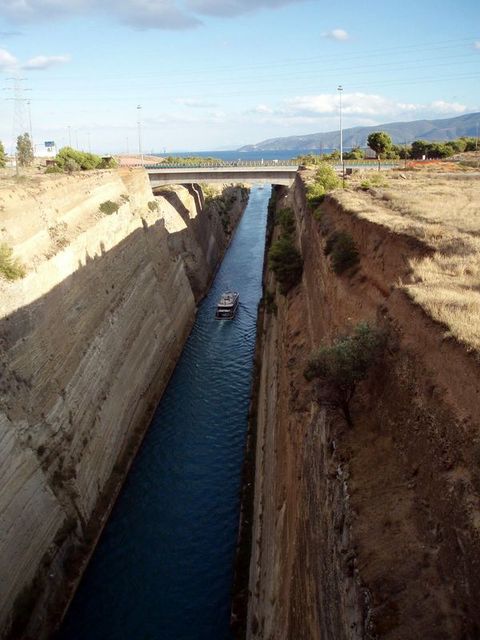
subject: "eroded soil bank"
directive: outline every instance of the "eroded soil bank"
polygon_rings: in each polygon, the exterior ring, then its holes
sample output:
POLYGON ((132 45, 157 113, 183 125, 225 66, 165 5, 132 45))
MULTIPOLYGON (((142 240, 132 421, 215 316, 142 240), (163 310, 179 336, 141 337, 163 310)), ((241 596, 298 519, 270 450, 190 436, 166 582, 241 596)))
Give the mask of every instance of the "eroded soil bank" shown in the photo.
POLYGON ((26 277, 12 282, 1 280, 0 359, 2 370, 0 394, 0 637, 44 639, 58 622, 90 554, 192 326, 198 299, 203 296, 247 201, 246 189, 226 187, 205 197, 200 187, 170 189, 167 196, 154 197, 146 174, 141 169, 92 172, 69 177, 47 176, 0 188, 1 242, 12 248, 26 268, 26 277))
POLYGON ((401 233, 345 210, 334 195, 327 198, 315 214, 306 207, 304 173, 300 173, 292 190, 278 192, 278 208, 288 206, 294 210, 297 242, 304 260, 303 279, 285 296, 280 295, 271 273, 266 273, 263 311, 259 328, 259 360, 254 508, 246 638, 267 640, 383 638, 393 640, 424 638, 443 640, 478 638, 480 631, 479 452, 480 374, 477 356, 447 334, 445 327, 433 321, 403 290, 412 278, 411 260, 425 260, 433 249, 408 233, 401 233), (342 333, 349 333, 362 320, 383 328, 388 336, 388 346, 381 363, 360 386, 352 404, 353 428, 348 428, 343 418, 321 401, 322 387, 305 381, 303 371, 312 349, 342 333), (326 241, 336 230, 350 234, 360 254, 359 267, 336 276, 325 252, 326 241))

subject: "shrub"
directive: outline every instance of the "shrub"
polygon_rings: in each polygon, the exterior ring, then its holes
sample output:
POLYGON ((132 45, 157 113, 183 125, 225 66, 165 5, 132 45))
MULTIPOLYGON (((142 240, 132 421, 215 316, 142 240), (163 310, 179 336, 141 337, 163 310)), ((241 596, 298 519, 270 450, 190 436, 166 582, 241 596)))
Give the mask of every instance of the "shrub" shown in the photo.
POLYGON ((101 169, 111 169, 119 167, 118 162, 115 158, 104 158, 106 159, 101 159, 100 163, 98 164, 96 168, 101 169))
POLYGON ((148 207, 151 212, 157 211, 159 207, 158 201, 154 200, 148 202, 148 207))
POLYGON ((378 174, 372 174, 366 179, 361 182, 360 187, 363 190, 368 190, 375 187, 379 188, 380 187, 384 187, 388 186, 388 181, 382 175, 377 173, 378 174))
POLYGON ((101 157, 95 154, 88 153, 79 151, 70 147, 64 147, 59 150, 55 159, 56 164, 62 169, 69 171, 78 170, 90 170, 100 168, 103 162, 101 157))
POLYGON ((328 164, 324 163, 317 169, 315 176, 315 182, 322 185, 326 192, 333 190, 341 186, 341 181, 339 177, 333 167, 328 164))
POLYGON ((277 212, 276 217, 276 223, 280 224, 285 235, 293 235, 296 229, 294 217, 293 212, 291 208, 282 208, 277 212))
POLYGON ((4 243, 0 245, 0 276, 11 281, 24 277, 26 272, 24 267, 18 260, 13 257, 13 250, 4 243))
POLYGON ((316 171, 314 181, 307 186, 307 194, 306 192, 307 201, 311 208, 317 207, 323 200, 326 193, 340 187, 341 183, 340 179, 337 175, 333 167, 323 161, 316 171))
POLYGON ((264 299, 264 303, 265 309, 268 314, 272 313, 276 314, 277 312, 277 306, 275 300, 275 296, 274 292, 269 292, 271 291, 267 290, 266 289, 264 299))
POLYGON ((324 188, 321 184, 313 182, 307 186, 306 197, 308 205, 313 209, 320 205, 324 198, 326 193, 324 188))
POLYGON ((203 183, 200 185, 204 196, 205 202, 207 203, 213 201, 219 194, 217 190, 212 186, 208 184, 203 183))
POLYGON ((72 158, 66 158, 64 163, 63 164, 63 170, 68 173, 71 173, 82 170, 80 165, 77 161, 72 158))
POLYGON ((61 168, 57 165, 50 165, 46 168, 45 173, 48 174, 55 174, 64 173, 63 169, 61 168))
POLYGON ((319 379, 323 381, 326 386, 326 396, 327 404, 341 410, 348 424, 352 427, 352 420, 350 410, 350 403, 354 395, 358 383, 366 378, 370 369, 379 359, 384 349, 386 342, 386 335, 377 328, 371 326, 367 323, 360 323, 354 329, 352 334, 336 338, 331 346, 323 346, 313 353, 304 371, 304 375, 307 380, 319 379))
POLYGON ((336 274, 339 275, 348 269, 358 264, 359 260, 359 256, 358 251, 352 237, 347 232, 333 232, 327 240, 324 252, 326 256, 330 255, 333 268, 336 274))
POLYGON ((113 202, 109 200, 106 201, 102 203, 101 203, 99 208, 102 213, 106 215, 112 215, 113 213, 117 213, 119 209, 119 205, 115 202, 113 202))
POLYGON ((285 294, 301 280, 303 268, 303 261, 301 255, 294 245, 291 236, 283 236, 272 244, 268 254, 268 262, 269 266, 275 274, 276 278, 280 285, 280 289, 281 293, 285 294))

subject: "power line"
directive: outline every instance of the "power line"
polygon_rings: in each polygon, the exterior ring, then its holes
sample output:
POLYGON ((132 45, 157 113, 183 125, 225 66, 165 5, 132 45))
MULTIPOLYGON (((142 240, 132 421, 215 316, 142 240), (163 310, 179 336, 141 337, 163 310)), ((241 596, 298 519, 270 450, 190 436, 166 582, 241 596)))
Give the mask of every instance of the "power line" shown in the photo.
POLYGON ((25 97, 25 93, 32 90, 23 86, 26 79, 19 77, 11 77, 6 80, 12 83, 12 87, 7 87, 3 90, 11 92, 12 96, 6 99, 13 101, 14 106, 12 124, 12 139, 11 143, 12 155, 15 155, 16 161, 16 170, 18 174, 18 164, 16 156, 16 143, 18 136, 22 135, 30 130, 31 136, 31 120, 29 107, 31 102, 25 97), (27 112, 28 105, 28 114, 27 112))

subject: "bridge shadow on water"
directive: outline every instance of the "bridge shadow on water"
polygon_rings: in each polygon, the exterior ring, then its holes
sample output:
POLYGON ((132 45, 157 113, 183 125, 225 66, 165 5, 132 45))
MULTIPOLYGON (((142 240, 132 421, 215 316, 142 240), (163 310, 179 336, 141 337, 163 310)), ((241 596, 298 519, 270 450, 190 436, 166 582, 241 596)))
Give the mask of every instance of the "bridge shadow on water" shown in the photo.
POLYGON ((210 291, 199 307, 196 322, 87 571, 58 637, 62 640, 225 640, 230 638, 229 623, 232 579, 239 511, 240 479, 249 403, 252 367, 256 333, 256 312, 260 294, 269 190, 253 189, 248 206, 210 291), (214 312, 219 295, 228 288, 239 290, 241 303, 235 321, 215 321, 214 312))

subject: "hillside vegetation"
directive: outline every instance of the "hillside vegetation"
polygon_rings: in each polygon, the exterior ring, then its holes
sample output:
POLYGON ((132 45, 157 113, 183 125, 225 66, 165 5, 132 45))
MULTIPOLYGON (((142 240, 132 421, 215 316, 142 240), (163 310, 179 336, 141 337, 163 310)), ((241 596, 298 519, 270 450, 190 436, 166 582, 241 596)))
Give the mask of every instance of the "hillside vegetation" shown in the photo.
POLYGON ((349 188, 343 191, 336 191, 334 196, 344 209, 360 217, 390 228, 396 232, 413 236, 434 251, 428 257, 411 260, 411 278, 400 284, 411 299, 423 307, 431 317, 445 325, 447 335, 453 336, 475 351, 480 351, 480 184, 476 177, 461 176, 445 176, 432 174, 394 173, 383 174, 380 181, 376 172, 354 178, 349 184, 349 188))

